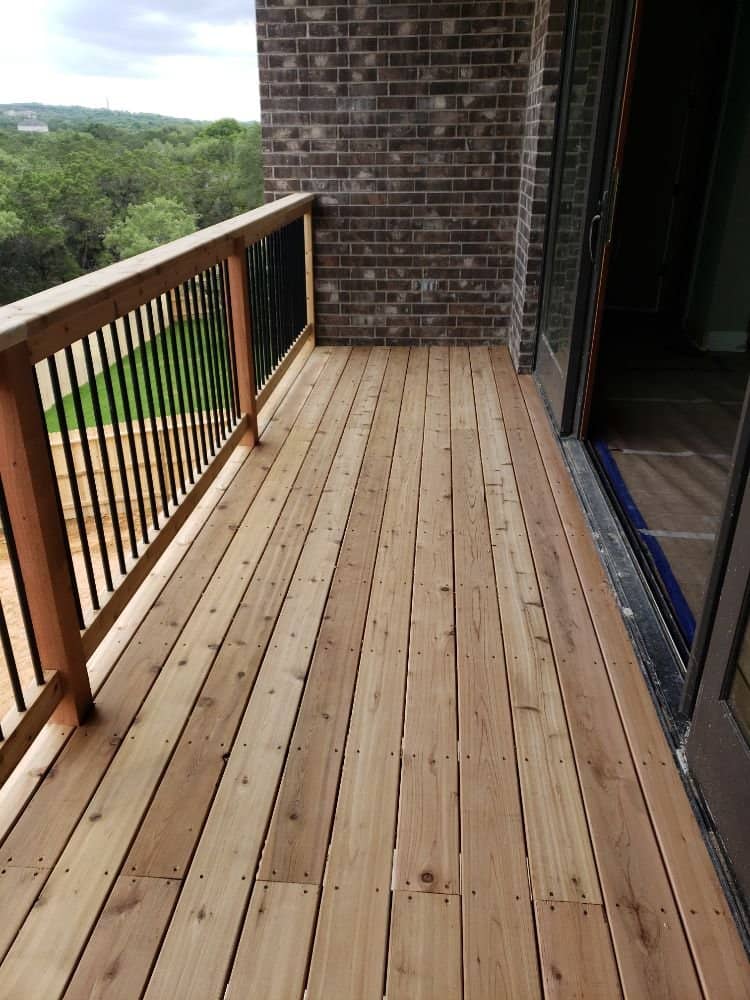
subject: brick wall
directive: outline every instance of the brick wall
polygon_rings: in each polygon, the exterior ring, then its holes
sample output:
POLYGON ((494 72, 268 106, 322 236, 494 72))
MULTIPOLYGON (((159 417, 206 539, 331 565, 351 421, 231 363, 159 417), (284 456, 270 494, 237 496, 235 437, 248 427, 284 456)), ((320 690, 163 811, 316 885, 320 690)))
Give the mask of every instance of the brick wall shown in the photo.
POLYGON ((522 152, 520 168, 521 172, 515 252, 509 345, 517 368, 527 371, 531 369, 534 359, 548 193, 552 156, 556 103, 564 22, 564 0, 540 0, 534 6, 522 152))
POLYGON ((276 197, 293 190, 311 190, 319 195, 316 213, 316 301, 321 342, 510 342, 518 358, 527 360, 533 335, 548 150, 539 140, 537 124, 550 113, 528 114, 529 95, 535 109, 548 99, 550 80, 545 34, 550 24, 549 1, 523 2, 324 4, 301 0, 257 0, 257 17, 267 196, 276 197), (530 55, 534 58, 533 91, 528 91, 530 55), (518 265, 517 243, 523 254, 523 268, 518 265))

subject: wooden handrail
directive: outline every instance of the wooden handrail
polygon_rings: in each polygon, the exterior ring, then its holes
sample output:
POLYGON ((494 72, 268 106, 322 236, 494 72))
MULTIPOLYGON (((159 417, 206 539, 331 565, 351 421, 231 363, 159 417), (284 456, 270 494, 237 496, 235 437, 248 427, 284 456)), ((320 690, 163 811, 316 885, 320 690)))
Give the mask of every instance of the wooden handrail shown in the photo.
MULTIPOLYGON (((238 444, 258 441, 257 414, 297 355, 314 340, 312 195, 292 195, 107 268, 0 308, 0 476, 38 657, 37 685, 0 731, 0 785, 51 713, 63 723, 80 724, 93 702, 86 663, 238 444), (205 356, 215 407, 227 409, 215 421, 210 453, 184 453, 190 475, 164 499, 164 517, 153 521, 142 547, 132 533, 132 554, 125 560, 119 534, 120 579, 110 579, 104 602, 90 576, 94 614, 84 612, 73 571, 34 365, 49 357, 57 410, 61 404, 55 354, 82 341, 89 382, 94 377, 89 337, 124 317, 128 351, 132 351, 127 314, 135 313, 139 345, 142 306, 150 318, 157 299, 158 324, 146 323, 153 339, 165 327, 162 306, 173 324, 172 306, 183 323, 180 290, 192 283, 195 298, 197 275, 200 302, 187 302, 189 337, 205 327, 209 336, 225 336, 229 358, 225 387, 220 377, 218 348, 210 348, 205 356), (285 292, 280 283, 285 252, 297 262, 289 281, 292 307, 281 309, 285 292), (254 366, 253 323, 257 318, 264 368, 259 391, 254 366), (267 301, 260 292, 268 280, 273 293, 267 301), (230 407, 229 380, 234 377, 234 401, 230 407), (266 236, 261 254, 254 246, 266 236)), ((135 434, 132 417, 115 423, 118 469, 126 469, 121 434, 135 434)), ((174 419, 170 430, 161 398, 161 439, 179 449, 179 422, 174 419)), ((103 467, 113 519, 117 513, 108 457, 103 467)), ((65 356, 77 392, 79 388, 71 349, 65 356)), ((111 359, 99 333, 98 350, 105 365, 111 359)), ((103 425, 97 388, 97 432, 101 440, 103 425)), ((111 385, 107 385, 110 413, 115 412, 111 385)), ((88 467, 88 490, 96 488, 88 467)), ((165 364, 169 348, 161 344, 165 364)), ((78 399, 78 423, 84 420, 78 399)), ((126 470, 122 487, 128 497, 126 470)), ((120 358, 116 331, 114 351, 120 358)), ((158 360, 152 338, 152 360, 158 360)), ((176 452, 182 478, 182 457, 176 452)), ((73 467, 66 452, 69 476, 73 467)))
POLYGON ((293 194, 172 242, 0 308, 0 353, 22 341, 28 341, 31 362, 37 362, 73 343, 91 331, 106 325, 145 302, 168 291, 197 273, 231 256, 238 242, 246 246, 304 215, 314 200, 314 195, 293 194))

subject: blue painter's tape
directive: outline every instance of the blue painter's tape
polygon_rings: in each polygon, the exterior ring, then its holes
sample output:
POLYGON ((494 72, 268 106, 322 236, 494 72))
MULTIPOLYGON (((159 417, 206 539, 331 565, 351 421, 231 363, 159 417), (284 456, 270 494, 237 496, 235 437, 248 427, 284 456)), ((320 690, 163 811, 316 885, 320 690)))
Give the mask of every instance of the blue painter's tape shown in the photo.
POLYGON ((695 619, 664 552, 656 538, 643 532, 648 530, 648 526, 626 485, 618 466, 604 440, 597 439, 592 442, 609 481, 628 519, 649 551, 656 569, 666 590, 680 628, 688 645, 692 645, 695 632, 695 619))

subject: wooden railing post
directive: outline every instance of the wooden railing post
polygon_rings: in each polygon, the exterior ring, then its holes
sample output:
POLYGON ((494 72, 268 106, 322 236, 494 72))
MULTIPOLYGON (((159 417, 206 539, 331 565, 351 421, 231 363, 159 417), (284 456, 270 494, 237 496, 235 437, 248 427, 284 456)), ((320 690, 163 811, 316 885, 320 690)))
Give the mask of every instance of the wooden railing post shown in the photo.
POLYGON ((228 258, 229 295, 230 299, 239 393, 240 412, 248 418, 248 433, 253 445, 258 439, 256 388, 252 343, 252 322, 250 304, 250 294, 246 250, 244 241, 240 239, 235 242, 233 254, 228 258))
POLYGON ((315 309, 314 286, 313 251, 313 223, 312 210, 308 209, 304 215, 305 274, 306 284, 307 322, 311 330, 311 334, 314 343, 315 333, 315 309))
POLYGON ((79 724, 91 706, 92 697, 68 566, 64 535, 55 493, 55 473, 50 459, 43 416, 39 404, 33 366, 26 341, 0 352, 0 474, 4 486, 9 516, 13 530, 33 628, 43 669, 58 672, 64 684, 63 698, 53 717, 66 724, 79 724))

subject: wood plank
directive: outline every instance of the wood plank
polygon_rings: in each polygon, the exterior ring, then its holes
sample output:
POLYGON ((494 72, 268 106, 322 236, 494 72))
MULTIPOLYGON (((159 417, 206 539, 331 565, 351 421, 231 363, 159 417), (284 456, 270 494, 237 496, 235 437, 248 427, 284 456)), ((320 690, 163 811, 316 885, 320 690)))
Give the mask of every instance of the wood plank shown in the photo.
POLYGON ((309 1000, 381 1000, 386 966, 394 835, 396 821, 400 765, 400 755, 423 432, 428 351, 412 351, 409 366, 375 568, 341 782, 308 983, 309 1000))
MULTIPOLYGON (((97 693, 119 656, 130 641, 165 586, 201 531, 208 518, 219 504, 250 453, 250 447, 238 445, 226 462, 219 475, 209 488, 175 538, 107 634, 105 639, 88 661, 88 669, 93 692, 97 693)), ((305 349, 300 351, 278 382, 272 387, 263 410, 258 416, 259 433, 263 434, 279 407, 299 376, 304 366, 308 365, 306 374, 300 385, 309 382, 310 387, 330 356, 330 349, 319 348, 314 359, 308 361, 313 345, 309 338, 305 349)))
POLYGON ((105 637, 88 660, 87 664, 93 692, 95 696, 127 645, 132 641, 133 637, 197 537, 201 529, 220 502, 249 455, 250 450, 247 446, 238 445, 178 532, 176 536, 108 631, 105 637))
POLYGON ((230 755, 145 996, 151 999, 174 996, 203 998, 220 997, 229 973, 233 948, 247 903, 283 765, 345 529, 353 495, 365 451, 385 365, 386 352, 374 351, 324 490, 237 736, 235 752, 230 755))
POLYGON ((549 1000, 591 1000, 595 998, 614 1000, 622 995, 603 906, 568 902, 550 902, 540 901, 535 906, 540 943, 540 957, 545 996, 549 1000))
POLYGON ((35 683, 23 690, 25 709, 22 713, 14 706, 4 716, 0 725, 3 738, 0 742, 0 787, 9 778, 34 741, 53 714, 62 697, 62 681, 59 673, 46 671, 44 674, 45 682, 41 687, 35 683))
POLYGON ((570 544, 639 777, 680 910, 704 991, 709 997, 750 996, 750 965, 671 754, 587 523, 537 391, 530 378, 519 379, 555 501, 570 544))
MULTIPOLYGON (((315 439, 228 632, 125 864, 130 873, 168 877, 185 873, 225 763, 309 531, 322 490, 325 486, 357 387, 352 380, 348 392, 341 392, 327 412, 324 427, 315 439)), ((376 357, 361 386, 352 421, 357 419, 356 406, 371 405, 374 380, 382 378, 385 354, 376 357)))
POLYGON ((244 1000, 249 997, 257 997, 266 1000, 301 1000, 304 991, 309 952, 317 911, 319 890, 313 886, 276 882, 257 882, 254 887, 224 1000, 244 1000))
POLYGON ((147 547, 143 549, 137 560, 129 560, 127 573, 106 598, 83 632, 81 637, 85 658, 91 657, 135 595, 165 551, 175 539, 178 533, 234 452, 247 436, 247 424, 243 418, 192 486, 187 494, 183 495, 176 506, 170 504, 170 516, 159 528, 152 531, 151 539, 147 547))
POLYGON ((420 489, 407 681, 401 781, 393 887, 417 891, 458 892, 460 884, 455 651, 449 389, 449 354, 446 348, 430 348, 422 469, 420 489))
POLYGON ((637 778, 588 611, 551 492, 544 488, 546 477, 523 400, 507 351, 492 349, 491 354, 504 419, 552 641, 598 869, 625 996, 696 997, 701 995, 691 957, 637 778))
MULTIPOLYGON (((331 386, 323 382, 310 393, 316 405, 304 410, 280 452, 291 460, 276 462, 245 519, 236 533, 156 681, 148 697, 88 807, 87 813, 72 835, 44 889, 43 904, 32 911, 0 970, 0 992, 23 995, 33 978, 34 988, 51 997, 60 995, 154 791, 247 584, 308 448, 293 435, 298 428, 303 440, 313 437, 307 420, 321 417, 331 386), (294 459, 285 446, 292 440, 294 459)), ((350 378, 359 379, 369 351, 355 351, 342 381, 346 392, 350 378)), ((339 363, 347 361, 345 351, 328 374, 337 376, 339 363)))
POLYGON ((0 869, 0 893, 2 897, 2 921, 0 921, 0 961, 4 957, 27 916, 30 902, 36 899, 43 885, 45 873, 41 868, 13 868, 9 867, 0 869))
MULTIPOLYGON (((492 559, 503 626, 503 636, 511 699, 512 719, 521 785, 532 891, 536 899, 601 902, 601 894, 554 659, 512 467, 493 462, 498 450, 510 458, 497 390, 478 393, 477 414, 483 461, 495 485, 487 486, 487 502, 492 541, 492 559)), ((476 382, 482 382, 492 370, 486 348, 472 348, 471 359, 476 382)))
POLYGON ((439 997, 443 1000, 461 1000, 463 995, 461 969, 461 902, 458 896, 433 894, 418 892, 394 892, 386 992, 388 1000, 434 1000, 439 997))
POLYGON ((148 977, 154 953, 178 896, 180 885, 178 880, 120 877, 116 882, 64 996, 66 1000, 132 1000, 140 995, 148 977))
POLYGON ((451 349, 450 383, 454 553, 456 586, 456 634, 458 677, 458 727, 460 746, 461 879, 463 900, 463 961, 465 994, 472 998, 541 996, 527 868, 526 849, 503 648, 503 638, 495 584, 471 371, 468 349, 451 349))
POLYGON ((80 723, 91 708, 92 697, 78 625, 76 605, 66 552, 65 530, 58 507, 54 471, 49 450, 47 432, 40 405, 34 372, 26 344, 19 344, 0 353, 0 472, 9 519, 12 529, 41 666, 48 671, 57 671, 63 687, 63 697, 55 710, 55 722, 65 725, 80 723))
POLYGON ((48 724, 37 737, 17 766, 11 776, 0 789, 0 843, 4 840, 26 805, 53 765, 56 758, 74 731, 74 727, 48 724))
POLYGON ((317 357, 300 379, 264 434, 261 446, 254 449, 214 513, 210 517, 191 548, 191 560, 181 562, 118 663, 118 668, 99 692, 94 712, 88 724, 76 730, 49 774, 55 781, 44 781, 20 818, 4 849, 13 864, 52 867, 96 787, 212 575, 256 497, 271 467, 287 461, 281 453, 294 423, 308 404, 322 415, 321 398, 309 400, 315 386, 330 394, 341 363, 327 358, 322 366, 326 381, 324 389, 317 357))
POLYGON ((265 845, 259 873, 260 879, 321 884, 340 773, 384 507, 409 355, 408 349, 392 350, 371 435, 353 501, 350 520, 324 616, 280 788, 265 845))

